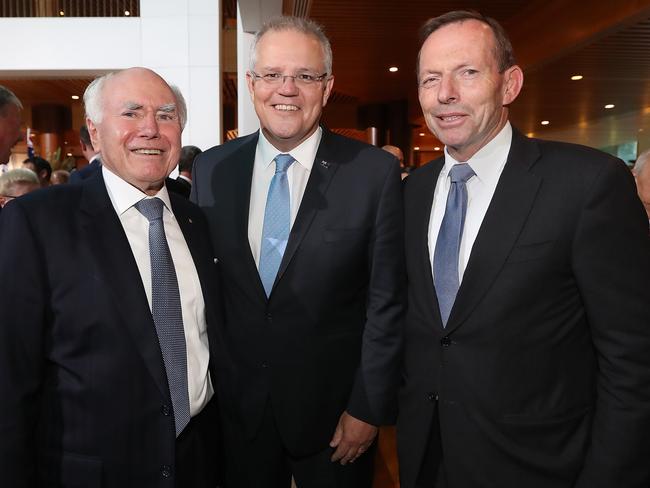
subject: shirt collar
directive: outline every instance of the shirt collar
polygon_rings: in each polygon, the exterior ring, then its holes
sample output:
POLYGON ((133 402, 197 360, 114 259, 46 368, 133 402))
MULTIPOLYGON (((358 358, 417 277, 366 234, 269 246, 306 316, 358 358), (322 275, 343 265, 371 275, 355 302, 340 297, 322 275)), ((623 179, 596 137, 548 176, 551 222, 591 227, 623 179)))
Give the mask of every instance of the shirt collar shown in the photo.
MULTIPOLYGON (((110 199, 117 214, 121 215, 138 202, 150 196, 133 186, 112 172, 104 165, 101 167, 104 180, 110 199)), ((160 191, 154 197, 160 198, 169 211, 173 214, 171 210, 171 204, 168 192, 164 184, 160 191)))
MULTIPOLYGON (((504 165, 505 165, 510 148, 512 139, 512 127, 508 121, 498 134, 477 152, 466 162, 471 166, 479 180, 486 181, 492 178, 494 175, 499 176, 504 165)), ((459 163, 450 155, 446 146, 444 150, 445 158, 445 164, 443 170, 445 176, 448 174, 452 166, 459 163)))
MULTIPOLYGON (((288 152, 295 160, 308 171, 311 171, 322 136, 322 128, 319 126, 314 133, 307 138, 299 145, 288 152)), ((257 149, 261 156, 261 160, 264 168, 267 168, 273 161, 276 156, 282 152, 272 145, 265 136, 262 130, 260 129, 257 149)))

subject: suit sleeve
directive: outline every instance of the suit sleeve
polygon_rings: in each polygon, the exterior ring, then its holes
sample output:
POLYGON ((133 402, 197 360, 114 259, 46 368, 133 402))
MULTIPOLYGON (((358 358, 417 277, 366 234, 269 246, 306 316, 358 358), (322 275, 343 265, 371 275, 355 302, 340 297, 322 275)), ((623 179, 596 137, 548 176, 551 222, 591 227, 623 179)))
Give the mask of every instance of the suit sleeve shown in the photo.
POLYGON ((45 250, 40 248, 19 200, 11 203, 3 209, 0 227, 0 399, 0 486, 15 487, 31 486, 29 477, 35 474, 36 443, 35 438, 40 408, 40 391, 44 365, 44 358, 45 288, 43 281, 47 273, 40 263, 45 250))
POLYGON ((370 272, 366 311, 366 322, 363 330, 361 357, 347 408, 348 413, 354 417, 374 425, 394 424, 397 410, 396 399, 401 359, 404 309, 406 282, 404 257, 403 210, 400 175, 398 165, 392 165, 387 173, 381 190, 370 242, 368 268, 370 272))
POLYGON ((646 216, 637 198, 633 180, 623 164, 611 164, 598 175, 588 193, 576 231, 573 250, 574 271, 582 297, 598 360, 596 403, 589 449, 581 474, 576 484, 576 488, 647 488, 650 484, 650 244, 646 216))

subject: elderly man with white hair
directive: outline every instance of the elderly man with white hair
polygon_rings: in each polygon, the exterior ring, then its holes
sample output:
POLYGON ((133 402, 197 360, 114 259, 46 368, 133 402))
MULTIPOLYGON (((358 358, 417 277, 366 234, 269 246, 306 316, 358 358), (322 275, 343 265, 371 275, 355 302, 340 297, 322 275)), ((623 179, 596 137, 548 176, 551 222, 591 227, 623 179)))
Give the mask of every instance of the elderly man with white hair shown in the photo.
POLYGON ((168 192, 164 181, 178 161, 185 118, 184 102, 159 75, 145 68, 133 68, 103 76, 90 84, 85 93, 86 119, 93 145, 102 152, 102 169, 79 184, 52 186, 16 200, 6 207, 0 220, 0 276, 12 278, 0 283, 0 486, 170 487, 213 488, 217 485, 215 411, 211 349, 216 345, 213 331, 217 316, 213 297, 218 296, 212 274, 214 266, 205 219, 199 209, 181 197, 168 192))

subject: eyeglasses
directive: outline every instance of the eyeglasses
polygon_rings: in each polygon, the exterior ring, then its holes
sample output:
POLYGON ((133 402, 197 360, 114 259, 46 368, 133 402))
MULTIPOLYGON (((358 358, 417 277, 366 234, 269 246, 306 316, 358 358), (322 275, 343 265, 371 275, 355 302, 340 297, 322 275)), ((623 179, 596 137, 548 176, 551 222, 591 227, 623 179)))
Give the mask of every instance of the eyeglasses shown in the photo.
POLYGON ((291 78, 296 85, 301 85, 308 86, 323 81, 328 75, 328 73, 324 73, 320 75, 317 75, 309 73, 300 73, 296 75, 286 75, 279 73, 269 73, 262 75, 256 73, 250 70, 250 75, 255 79, 261 79, 267 84, 275 86, 284 84, 287 78, 291 78))

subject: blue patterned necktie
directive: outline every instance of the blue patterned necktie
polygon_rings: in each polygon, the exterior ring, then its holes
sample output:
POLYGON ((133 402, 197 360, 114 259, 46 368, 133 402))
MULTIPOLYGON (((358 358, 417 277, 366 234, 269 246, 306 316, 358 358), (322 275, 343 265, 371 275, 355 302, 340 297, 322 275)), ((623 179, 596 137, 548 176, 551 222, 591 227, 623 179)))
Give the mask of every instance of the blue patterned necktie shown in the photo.
POLYGON ((135 204, 136 209, 149 220, 149 247, 151 266, 152 296, 152 314, 165 367, 174 415, 176 435, 177 437, 190 421, 190 412, 187 373, 187 356, 179 289, 174 265, 167 242, 162 217, 164 203, 158 198, 142 200, 135 204))
POLYGON ((475 174, 469 164, 464 163, 453 165, 449 173, 451 184, 448 195, 444 217, 440 229, 435 247, 433 268, 434 276, 434 283, 443 325, 445 328, 459 288, 459 253, 467 207, 467 195, 466 182, 475 174))
POLYGON ((259 272, 267 297, 270 295, 288 240, 290 229, 290 196, 287 175, 287 170, 294 161, 293 157, 288 154, 279 154, 275 159, 276 166, 275 173, 270 183, 265 209, 259 267, 259 272))

